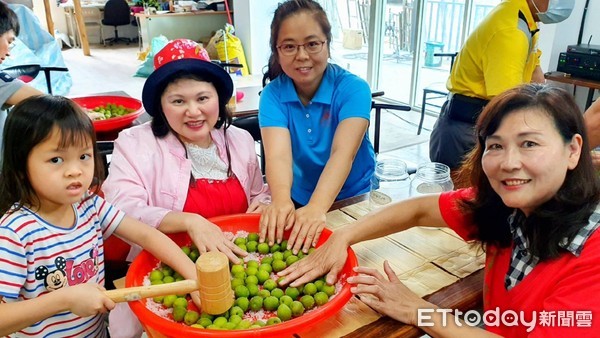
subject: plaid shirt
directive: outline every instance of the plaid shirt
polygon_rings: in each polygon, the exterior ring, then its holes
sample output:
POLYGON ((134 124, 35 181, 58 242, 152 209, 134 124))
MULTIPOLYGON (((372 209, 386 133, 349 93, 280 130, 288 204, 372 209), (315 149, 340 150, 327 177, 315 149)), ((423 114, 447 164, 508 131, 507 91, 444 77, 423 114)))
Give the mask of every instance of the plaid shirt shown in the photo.
MULTIPOLYGON (((539 258, 531 254, 528 249, 529 245, 524 235, 520 226, 524 220, 523 214, 516 211, 508 217, 508 221, 513 239, 513 248, 510 266, 505 279, 505 286, 507 290, 511 289, 524 279, 534 268, 539 263, 539 258)), ((576 256, 580 255, 586 241, 597 228, 600 224, 600 208, 597 208, 588 219, 588 224, 581 229, 570 242, 566 237, 560 241, 559 246, 576 256)))

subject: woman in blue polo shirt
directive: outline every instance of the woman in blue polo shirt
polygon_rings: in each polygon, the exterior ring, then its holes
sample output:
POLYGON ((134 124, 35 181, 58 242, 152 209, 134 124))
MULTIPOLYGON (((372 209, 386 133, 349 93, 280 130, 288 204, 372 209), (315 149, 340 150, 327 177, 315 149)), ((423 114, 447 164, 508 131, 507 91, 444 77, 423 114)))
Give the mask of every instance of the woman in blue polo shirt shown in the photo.
POLYGON ((259 118, 266 157, 266 175, 272 194, 272 203, 261 219, 261 240, 267 239, 271 243, 282 240, 284 230, 292 229, 287 246, 295 252, 301 249, 305 251, 316 242, 325 225, 326 213, 334 201, 354 196, 368 191, 375 164, 374 151, 367 134, 371 105, 370 88, 365 81, 336 65, 328 63, 330 43, 332 38, 330 24, 321 6, 313 0, 295 0, 281 3, 276 10, 271 25, 271 55, 266 76, 271 81, 262 92, 260 100, 259 118))

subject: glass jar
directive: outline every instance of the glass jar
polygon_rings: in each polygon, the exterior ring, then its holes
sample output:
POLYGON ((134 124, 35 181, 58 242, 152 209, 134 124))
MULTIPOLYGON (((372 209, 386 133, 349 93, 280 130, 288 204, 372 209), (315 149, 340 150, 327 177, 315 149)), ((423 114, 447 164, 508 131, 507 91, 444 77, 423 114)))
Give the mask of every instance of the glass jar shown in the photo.
POLYGON ((444 192, 453 190, 454 186, 450 176, 450 168, 445 164, 434 162, 426 163, 419 165, 415 174, 412 178, 410 185, 410 197, 424 194, 444 192))
POLYGON ((371 189, 369 195, 369 206, 371 210, 378 208, 390 203, 407 198, 409 195, 410 182, 406 163, 400 159, 392 158, 388 158, 376 161, 375 171, 371 181, 371 189))

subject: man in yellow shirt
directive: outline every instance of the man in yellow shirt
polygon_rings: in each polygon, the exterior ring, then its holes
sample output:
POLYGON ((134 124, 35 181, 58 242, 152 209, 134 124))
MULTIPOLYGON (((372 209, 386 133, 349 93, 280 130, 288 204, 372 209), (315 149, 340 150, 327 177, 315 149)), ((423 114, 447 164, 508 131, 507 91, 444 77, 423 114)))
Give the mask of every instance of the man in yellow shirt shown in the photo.
POLYGON ((449 97, 443 106, 440 116, 433 129, 430 139, 430 157, 432 161, 444 163, 452 169, 457 169, 465 154, 472 149, 475 143, 474 123, 484 106, 491 98, 508 89, 523 83, 534 82, 544 82, 544 76, 539 63, 540 52, 537 48, 538 34, 537 22, 548 24, 563 21, 570 15, 574 5, 574 0, 505 0, 494 8, 470 35, 460 51, 447 82, 447 87, 450 93, 449 97))

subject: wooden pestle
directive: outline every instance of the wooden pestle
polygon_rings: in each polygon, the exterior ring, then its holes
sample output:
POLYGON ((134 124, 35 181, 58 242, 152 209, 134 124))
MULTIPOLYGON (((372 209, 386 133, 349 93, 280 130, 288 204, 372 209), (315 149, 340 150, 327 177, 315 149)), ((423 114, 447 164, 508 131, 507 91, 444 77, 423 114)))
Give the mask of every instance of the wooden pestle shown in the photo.
POLYGON ((228 259, 226 255, 220 252, 208 252, 201 255, 196 262, 197 280, 186 280, 170 283, 145 286, 131 287, 106 291, 105 293, 109 298, 115 302, 125 302, 138 300, 151 297, 164 296, 174 294, 184 294, 199 291, 201 296, 203 311, 212 314, 219 314, 228 310, 233 304, 233 292, 230 286, 230 277, 228 259), (212 290, 226 291, 224 296, 217 300, 210 297, 213 292, 212 290))

